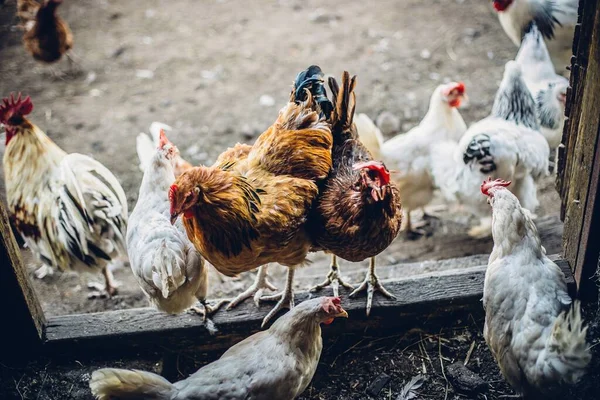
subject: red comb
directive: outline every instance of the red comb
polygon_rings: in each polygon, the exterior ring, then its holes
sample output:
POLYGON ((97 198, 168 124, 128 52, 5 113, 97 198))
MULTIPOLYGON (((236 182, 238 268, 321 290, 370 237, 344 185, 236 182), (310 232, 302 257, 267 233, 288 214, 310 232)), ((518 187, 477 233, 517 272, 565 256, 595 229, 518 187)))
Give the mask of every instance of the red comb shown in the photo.
POLYGON ((390 180, 390 173, 382 162, 372 160, 372 161, 361 162, 353 164, 353 169, 356 170, 365 169, 374 170, 378 172, 383 185, 387 185, 390 180))
POLYGON ((512 181, 506 181, 501 179, 497 179, 492 181, 491 177, 488 177, 488 179, 482 183, 481 188, 481 193, 487 196, 489 195, 489 190, 493 188, 500 187, 506 187, 510 185, 512 181))
POLYGON ((167 144, 169 143, 169 141, 163 129, 160 129, 159 139, 159 143, 158 148, 161 149, 167 144))
POLYGON ((328 313, 337 313, 341 307, 341 299, 338 297, 325 297, 322 301, 322 306, 325 312, 328 313))
POLYGON ((458 82, 455 87, 454 89, 458 91, 460 94, 464 94, 465 92, 465 84, 462 82, 458 82))
POLYGON ((173 214, 174 212, 174 205, 175 195, 178 189, 178 187, 176 184, 172 184, 169 189, 168 196, 170 204, 170 213, 173 214))
POLYGON ((0 107, 0 122, 6 124, 11 117, 15 115, 25 116, 29 114, 33 109, 33 105, 29 96, 23 99, 20 92, 15 100, 13 92, 12 94, 11 92, 10 97, 4 98, 0 107))

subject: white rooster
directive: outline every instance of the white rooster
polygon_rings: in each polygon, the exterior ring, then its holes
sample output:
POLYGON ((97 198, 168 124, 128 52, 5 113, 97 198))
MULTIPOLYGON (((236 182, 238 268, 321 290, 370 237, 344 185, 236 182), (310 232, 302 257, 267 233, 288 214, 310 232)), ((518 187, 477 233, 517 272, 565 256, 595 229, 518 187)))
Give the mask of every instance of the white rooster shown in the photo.
POLYGON ((131 214, 127 230, 127 244, 132 271, 142 289, 152 303, 160 310, 174 314, 179 313, 191 307, 199 300, 204 307, 204 310, 193 309, 207 316, 213 310, 205 303, 208 287, 208 271, 203 258, 188 238, 182 222, 178 220, 173 226, 170 221, 170 206, 168 194, 171 186, 175 180, 174 171, 178 150, 167 138, 161 128, 159 132, 158 148, 154 150, 154 155, 147 163, 140 189, 137 203, 131 214))
POLYGON ((76 153, 68 154, 59 147, 37 126, 24 117, 33 111, 33 105, 29 97, 22 99, 20 93, 18 97, 5 98, 0 108, 0 121, 6 129, 6 148, 3 160, 8 206, 18 230, 33 253, 42 264, 41 275, 56 268, 81 272, 103 272, 106 284, 106 295, 116 294, 116 286, 108 265, 125 255, 125 233, 128 213, 127 202, 124 191, 115 176, 104 166, 90 157, 76 153))
POLYGON ((374 124, 365 121, 365 117, 361 114, 357 120, 357 128, 360 139, 374 155, 379 155, 390 169, 398 171, 392 177, 398 186, 403 207, 407 212, 407 224, 406 231, 411 236, 422 234, 422 230, 414 229, 410 216, 411 211, 425 207, 433 199, 435 187, 432 172, 433 165, 439 161, 431 157, 431 149, 433 145, 441 141, 452 141, 457 142, 467 129, 464 121, 457 109, 466 96, 464 83, 451 82, 447 84, 439 85, 434 91, 431 97, 428 111, 418 126, 405 133, 384 142, 383 137, 374 124))
POLYGON ((547 45, 557 70, 565 71, 566 66, 570 64, 575 26, 578 18, 578 0, 493 0, 493 6, 498 14, 499 20, 505 32, 516 46, 520 45, 523 37, 532 21, 536 23, 542 34, 548 41, 547 45))
POLYGON ((582 322, 579 302, 572 306, 564 274, 557 265, 548 258, 528 209, 522 208, 518 200, 506 187, 511 182, 487 180, 481 186, 481 191, 492 207, 493 220, 492 229, 494 247, 489 259, 484 285, 483 305, 486 313, 484 336, 507 382, 520 394, 530 395, 550 392, 563 383, 574 384, 581 378, 592 356, 586 341, 586 330, 582 322))

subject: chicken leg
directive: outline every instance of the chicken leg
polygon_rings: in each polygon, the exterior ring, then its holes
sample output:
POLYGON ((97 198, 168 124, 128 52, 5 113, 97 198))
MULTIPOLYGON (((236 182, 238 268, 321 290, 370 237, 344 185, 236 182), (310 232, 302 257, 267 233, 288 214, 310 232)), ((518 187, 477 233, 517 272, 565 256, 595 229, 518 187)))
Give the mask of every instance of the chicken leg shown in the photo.
POLYGON ((332 286, 334 298, 339 296, 339 287, 340 283, 344 288, 346 288, 351 290, 355 288, 350 284, 347 283, 342 280, 341 275, 337 261, 337 256, 332 254, 332 260, 329 273, 327 275, 325 280, 321 283, 316 285, 309 290, 314 291, 321 290, 326 287, 330 285, 332 286))
POLYGON ((373 295, 375 291, 379 291, 386 297, 395 301, 396 297, 389 292, 383 287, 379 281, 379 279, 375 273, 375 257, 371 257, 370 261, 370 265, 365 279, 362 284, 349 295, 349 297, 353 298, 360 292, 366 290, 367 292, 367 298, 366 315, 369 317, 372 306, 373 295))
POLYGON ((286 285, 284 291, 278 294, 267 296, 260 298, 261 301, 275 301, 279 300, 275 306, 264 318, 262 323, 261 328, 264 328, 273 317, 281 310, 285 308, 290 309, 294 307, 294 301, 293 282, 295 270, 295 267, 288 267, 288 272, 287 276, 286 285))
POLYGON ((220 309, 224 304, 228 302, 228 300, 220 300, 214 305, 209 305, 206 300, 202 299, 203 300, 199 300, 202 308, 195 306, 190 308, 191 312, 201 315, 203 318, 203 322, 206 322, 207 318, 220 309))
POLYGON ((102 275, 104 276, 105 284, 103 289, 101 283, 93 282, 88 283, 88 288, 95 290, 88 295, 89 299, 109 297, 110 298, 117 294, 117 289, 119 285, 115 280, 109 264, 106 264, 102 270, 102 275))
POLYGON ((416 240, 423 236, 427 235, 427 232, 421 227, 426 225, 426 222, 421 223, 419 226, 413 225, 411 221, 411 212, 407 210, 406 215, 406 224, 405 233, 406 237, 410 240, 416 240))
POLYGON ((268 281, 268 264, 259 267, 254 283, 246 290, 240 294, 234 299, 230 302, 226 308, 228 310, 232 309, 245 300, 251 297, 254 297, 254 301, 258 308, 259 302, 262 296, 265 289, 276 291, 277 289, 273 284, 268 281))

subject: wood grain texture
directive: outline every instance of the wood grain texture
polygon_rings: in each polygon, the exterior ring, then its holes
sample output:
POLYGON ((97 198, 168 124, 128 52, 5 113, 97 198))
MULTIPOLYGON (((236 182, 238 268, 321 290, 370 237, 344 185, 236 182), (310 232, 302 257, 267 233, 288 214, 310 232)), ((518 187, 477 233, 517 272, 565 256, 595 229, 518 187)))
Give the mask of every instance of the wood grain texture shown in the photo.
POLYGON ((41 306, 32 287, 21 259, 19 250, 12 232, 7 214, 1 202, 0 205, 0 303, 8 307, 9 311, 4 317, 4 326, 9 328, 4 330, 9 337, 2 341, 0 359, 4 356, 9 357, 25 353, 41 343, 45 319, 41 306), (15 342, 22 346, 14 346, 15 342))
MULTIPOLYGON (((231 311, 221 311, 214 315, 213 322, 220 331, 215 335, 211 335, 199 316, 190 314, 170 316, 150 308, 135 309, 89 314, 72 315, 49 318, 45 338, 48 352, 61 354, 67 350, 70 355, 115 349, 138 351, 142 349, 160 349, 172 351, 189 347, 207 351, 226 348, 259 329, 261 321, 272 305, 263 305, 258 310, 250 300, 231 311)), ((447 272, 385 282, 387 289, 397 296, 397 300, 391 300, 375 295, 371 317, 367 319, 365 315, 365 298, 348 299, 347 292, 341 292, 343 305, 350 315, 350 319, 327 329, 330 334, 341 334, 347 332, 362 332, 366 330, 393 331, 399 327, 422 326, 423 321, 452 318, 457 313, 480 307, 486 265, 464 268, 463 259, 453 259, 456 268, 447 272), (420 319, 419 325, 410 325, 420 319)), ((553 256, 566 274, 570 289, 576 288, 568 264, 553 256)), ((316 295, 306 292, 296 294, 296 304, 316 295)), ((321 295, 331 295, 330 290, 325 290, 321 295)))
POLYGON ((597 207, 598 167, 599 159, 598 140, 600 129, 600 57, 600 8, 597 1, 585 0, 580 5, 580 23, 575 41, 576 58, 572 65, 570 105, 567 111, 569 119, 566 125, 563 140, 566 147, 566 159, 562 176, 559 182, 563 201, 562 208, 564 218, 563 253, 564 257, 574 269, 574 274, 582 295, 597 294, 590 279, 595 272, 598 255, 596 240, 590 240, 597 232, 597 224, 593 223, 597 207))

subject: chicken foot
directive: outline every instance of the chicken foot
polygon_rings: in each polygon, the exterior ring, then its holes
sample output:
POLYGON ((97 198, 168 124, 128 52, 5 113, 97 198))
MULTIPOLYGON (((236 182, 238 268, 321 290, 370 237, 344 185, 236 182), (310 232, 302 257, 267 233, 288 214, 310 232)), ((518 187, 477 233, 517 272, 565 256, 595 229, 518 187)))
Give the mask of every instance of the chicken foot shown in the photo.
POLYGON ((228 300, 221 300, 217 301, 215 305, 209 305, 207 301, 203 299, 204 300, 199 300, 201 307, 196 306, 190 307, 190 311, 203 317, 203 322, 206 322, 207 318, 219 310, 224 304, 228 302, 228 300))
POLYGON ((429 225, 426 221, 422 221, 421 223, 416 225, 411 222, 411 212, 407 210, 406 215, 406 223, 405 234, 409 240, 416 240, 423 236, 427 236, 427 231, 421 227, 429 225))
POLYGON ((261 297, 259 301, 275 301, 279 300, 273 309, 265 316, 261 325, 261 328, 264 328, 273 317, 281 310, 285 308, 290 309, 294 307, 294 299, 293 282, 295 271, 295 267, 288 267, 288 271, 285 289, 283 292, 277 294, 266 296, 261 297))
POLYGON ((106 297, 110 298, 117 294, 117 289, 119 285, 115 280, 111 270, 109 264, 104 266, 102 271, 105 281, 104 288, 100 283, 94 282, 88 283, 88 288, 95 290, 88 295, 89 299, 106 297))
POLYGON ((43 279, 47 276, 51 276, 54 274, 54 270, 52 267, 45 264, 42 264, 34 273, 35 277, 38 279, 43 279))
POLYGON ((351 290, 355 288, 350 284, 344 281, 341 277, 341 273, 340 273, 336 255, 332 255, 332 260, 329 273, 327 275, 325 280, 321 283, 316 285, 309 290, 314 291, 321 290, 326 287, 330 285, 332 286, 334 296, 337 297, 339 296, 339 287, 340 283, 344 288, 346 288, 351 290))
POLYGON ((263 295, 265 288, 276 292, 277 288, 268 280, 268 264, 259 267, 254 283, 250 287, 240 294, 230 302, 226 308, 228 310, 232 309, 248 298, 253 297, 257 308, 260 304, 260 300, 263 295))
POLYGON ((360 292, 366 290, 367 292, 367 298, 366 315, 369 316, 372 307, 372 303, 374 292, 378 291, 386 297, 393 300, 397 298, 384 288, 379 279, 375 273, 375 257, 371 257, 369 269, 365 278, 362 284, 349 295, 349 297, 353 298, 360 292))

